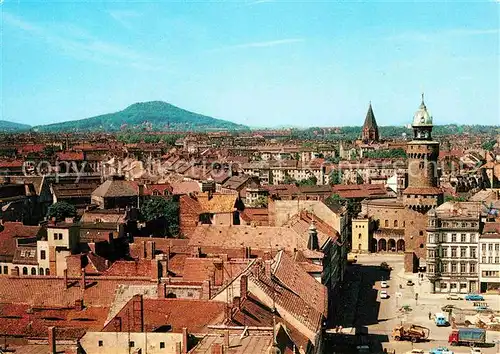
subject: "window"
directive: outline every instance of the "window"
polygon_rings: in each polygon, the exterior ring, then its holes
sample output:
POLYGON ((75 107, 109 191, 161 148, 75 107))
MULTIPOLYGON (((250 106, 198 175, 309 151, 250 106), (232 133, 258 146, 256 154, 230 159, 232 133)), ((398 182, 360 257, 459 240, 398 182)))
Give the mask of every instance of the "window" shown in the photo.
POLYGON ((49 268, 46 268, 45 275, 49 276, 50 275, 50 271, 49 268))
POLYGON ((456 247, 452 247, 451 252, 451 256, 452 258, 456 258, 457 256, 457 249, 456 247))
POLYGON ((386 219, 384 225, 385 223, 385 227, 389 227, 389 221, 387 220, 386 219))
POLYGON ((433 264, 429 264, 429 273, 434 273, 434 265, 433 264))
POLYGON ((452 234, 451 242, 456 242, 456 234, 452 234))
POLYGON ((448 271, 448 263, 442 263, 442 271, 445 273, 449 272, 448 271))
POLYGON ((450 285, 450 289, 456 289, 457 288, 457 284, 455 283, 451 283, 450 285))
POLYGON ((160 349, 164 349, 165 347, 165 342, 160 342, 160 349))
POLYGON ((135 342, 134 341, 130 341, 129 343, 129 347, 131 348, 135 347, 135 342))
POLYGON ((457 264, 455 263, 451 263, 451 271, 452 273, 456 273, 457 271, 457 264))
POLYGON ((470 234, 470 242, 472 243, 476 242, 476 239, 475 234, 470 234))
POLYGON ((103 341, 101 340, 98 341, 98 346, 101 347, 103 346, 103 341))
POLYGON ((441 283, 441 289, 446 289, 447 287, 447 283, 443 283, 445 282, 441 283))
POLYGON ((476 258, 477 256, 476 252, 476 248, 475 247, 471 247, 470 250, 470 257, 472 258, 476 258))
POLYGON ((493 244, 488 244, 488 251, 493 251, 493 244))
POLYGON ((461 263, 460 266, 460 273, 466 273, 466 263, 461 263))
POLYGON ((24 275, 28 275, 28 271, 27 267, 23 267, 22 274, 24 275))
POLYGON ((39 275, 44 275, 44 270, 45 269, 41 268, 39 270, 39 275))
POLYGON ((495 257, 495 263, 499 263, 499 257, 497 257, 499 256, 495 257))
POLYGON ((0 268, 0 275, 1 273, 1 266, 0 268))
POLYGON ((4 274, 8 274, 8 266, 4 266, 3 268, 4 274))
POLYGON ((500 249, 500 244, 495 244, 495 251, 499 251, 500 249))
POLYGON ((31 268, 31 275, 36 275, 36 268, 32 267, 34 268, 31 268))
POLYGON ((448 257, 448 248, 444 248, 443 247, 442 252, 443 257, 448 257))
POLYGON ((404 229, 405 225, 405 221, 402 221, 402 226, 404 229))
POLYGON ((482 264, 486 263, 486 258, 484 255, 481 259, 481 263, 484 263, 482 264))
POLYGON ((460 250, 460 256, 461 258, 465 258, 466 256, 466 249, 465 247, 461 247, 460 250))
POLYGON ((56 233, 54 233, 54 240, 57 240, 58 238, 58 234, 56 233))
POLYGON ((360 239, 361 239, 362 234, 360 232, 358 235, 359 240, 360 239))
POLYGON ((461 234, 461 242, 464 243, 466 242, 466 234, 461 234))
POLYGON ((467 283, 461 283, 460 285, 460 289, 466 289, 467 287, 467 283))
POLYGON ((482 244, 482 251, 485 252, 486 250, 486 244, 482 244))
POLYGON ((398 221, 396 220, 394 220, 394 227, 398 227, 398 221))
POLYGON ((46 252, 45 250, 41 250, 40 254, 40 258, 43 260, 47 259, 46 258, 46 252))
POLYGON ((428 256, 429 258, 433 258, 435 256, 434 251, 433 249, 428 249, 428 256))
POLYGON ((493 263, 493 257, 488 257, 488 263, 493 263))
POLYGON ((476 265, 475 263, 471 263, 470 266, 470 273, 475 273, 476 271, 476 265))
POLYGON ((61 233, 59 233, 59 240, 62 240, 63 238, 63 234, 61 233))

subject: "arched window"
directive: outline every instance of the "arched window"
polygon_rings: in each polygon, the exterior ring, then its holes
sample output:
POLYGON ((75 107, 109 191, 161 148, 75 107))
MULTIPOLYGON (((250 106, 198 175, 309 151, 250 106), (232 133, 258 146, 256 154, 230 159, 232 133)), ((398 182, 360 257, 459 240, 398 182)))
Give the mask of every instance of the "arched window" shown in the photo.
POLYGON ((32 267, 31 270, 31 275, 36 275, 36 268, 32 267))
POLYGON ((360 238, 361 240, 362 235, 360 232, 358 235, 359 240, 360 238))
POLYGON ((45 273, 48 277, 50 275, 50 271, 49 268, 46 268, 45 273))
POLYGON ((398 227, 398 221, 396 220, 394 220, 394 227, 398 227))
POLYGON ((419 234, 419 236, 423 236, 423 231, 420 231, 419 234))
POLYGON ((385 220, 385 227, 389 227, 389 221, 387 220, 385 220))
POLYGON ((28 275, 28 268, 27 267, 23 267, 22 274, 24 275, 28 275))
POLYGON ((19 271, 19 267, 15 266, 17 267, 14 267, 14 270, 16 275, 20 275, 19 271))
POLYGON ((402 224, 403 229, 405 226, 405 222, 403 219, 402 224))
POLYGON ((42 276, 44 275, 44 270, 45 269, 41 268, 39 270, 39 275, 43 275, 42 276))

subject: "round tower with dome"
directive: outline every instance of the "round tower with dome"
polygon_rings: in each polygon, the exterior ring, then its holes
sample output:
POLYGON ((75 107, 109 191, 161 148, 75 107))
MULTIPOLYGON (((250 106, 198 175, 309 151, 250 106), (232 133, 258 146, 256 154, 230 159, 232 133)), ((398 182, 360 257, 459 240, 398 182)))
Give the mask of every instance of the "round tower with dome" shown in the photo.
POLYGON ((439 142, 432 140, 433 119, 424 102, 424 97, 422 93, 422 101, 420 106, 414 115, 412 124, 413 132, 413 139, 407 145, 408 169, 408 186, 403 193, 403 199, 405 206, 409 208, 424 214, 431 209, 439 205, 443 202, 443 194, 439 186, 438 164, 439 148, 439 142))

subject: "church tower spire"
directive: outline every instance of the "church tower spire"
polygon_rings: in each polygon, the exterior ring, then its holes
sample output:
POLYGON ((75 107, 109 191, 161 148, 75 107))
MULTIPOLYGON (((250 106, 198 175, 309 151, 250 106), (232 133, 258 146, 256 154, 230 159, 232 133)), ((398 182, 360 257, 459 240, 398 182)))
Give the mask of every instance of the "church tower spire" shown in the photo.
POLYGON ((364 142, 378 142, 379 140, 379 135, 378 126, 374 115, 372 106, 371 101, 370 101, 368 109, 362 130, 362 137, 361 137, 364 142))

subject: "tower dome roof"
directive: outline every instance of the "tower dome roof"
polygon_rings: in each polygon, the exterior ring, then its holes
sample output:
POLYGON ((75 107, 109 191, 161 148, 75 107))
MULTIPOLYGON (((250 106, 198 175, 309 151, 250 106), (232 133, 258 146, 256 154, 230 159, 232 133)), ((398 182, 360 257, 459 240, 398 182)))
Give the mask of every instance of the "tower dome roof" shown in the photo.
POLYGON ((433 124, 432 119, 433 119, 424 102, 424 96, 422 93, 422 100, 421 104, 416 112, 415 112, 412 125, 413 127, 424 126, 432 126, 433 124))

